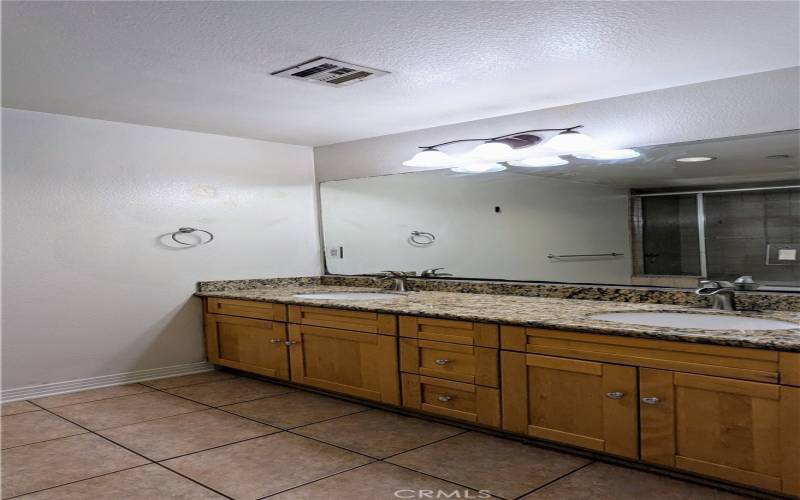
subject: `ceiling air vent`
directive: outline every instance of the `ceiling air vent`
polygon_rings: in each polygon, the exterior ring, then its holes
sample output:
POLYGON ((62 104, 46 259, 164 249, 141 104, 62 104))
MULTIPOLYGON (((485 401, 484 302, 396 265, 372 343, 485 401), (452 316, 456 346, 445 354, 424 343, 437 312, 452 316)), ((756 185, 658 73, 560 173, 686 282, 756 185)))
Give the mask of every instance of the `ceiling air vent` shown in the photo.
POLYGON ((298 64, 282 70, 271 73, 272 75, 336 87, 342 87, 388 74, 389 72, 375 69, 322 57, 318 57, 306 62, 298 64))

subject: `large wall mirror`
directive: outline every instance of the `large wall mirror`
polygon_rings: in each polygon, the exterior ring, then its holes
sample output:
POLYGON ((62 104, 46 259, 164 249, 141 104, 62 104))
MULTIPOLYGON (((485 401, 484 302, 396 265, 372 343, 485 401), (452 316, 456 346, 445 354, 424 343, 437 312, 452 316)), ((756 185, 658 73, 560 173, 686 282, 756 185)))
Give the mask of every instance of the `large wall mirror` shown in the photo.
POLYGON ((638 147, 639 157, 624 160, 592 161, 569 157, 569 164, 550 167, 509 167, 501 172, 476 174, 460 173, 446 169, 325 182, 320 187, 323 232, 327 269, 330 274, 371 274, 386 270, 419 272, 433 267, 458 278, 581 283, 693 287, 701 277, 730 280, 748 274, 765 290, 800 291, 800 136, 797 130, 685 143, 638 147))

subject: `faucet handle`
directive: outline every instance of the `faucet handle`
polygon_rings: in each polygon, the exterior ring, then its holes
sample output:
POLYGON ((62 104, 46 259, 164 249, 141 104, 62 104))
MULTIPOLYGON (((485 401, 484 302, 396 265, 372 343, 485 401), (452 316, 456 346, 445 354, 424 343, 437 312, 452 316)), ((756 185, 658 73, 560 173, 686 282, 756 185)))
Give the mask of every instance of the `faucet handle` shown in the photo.
POLYGON ((450 273, 438 273, 438 271, 444 269, 444 267, 438 267, 436 268, 432 268, 424 270, 420 275, 422 277, 433 277, 448 276, 452 276, 452 274, 450 273))

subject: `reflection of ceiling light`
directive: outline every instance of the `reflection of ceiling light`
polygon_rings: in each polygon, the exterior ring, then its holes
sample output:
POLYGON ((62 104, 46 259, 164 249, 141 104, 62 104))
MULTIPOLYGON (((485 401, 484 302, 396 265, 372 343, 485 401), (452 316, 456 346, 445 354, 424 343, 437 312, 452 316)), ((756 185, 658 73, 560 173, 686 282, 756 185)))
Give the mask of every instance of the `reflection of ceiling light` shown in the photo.
POLYGON ((474 163, 456 167, 450 169, 454 172, 463 173, 483 173, 498 172, 506 170, 506 167, 497 163, 474 163))
POLYGON ((511 158, 514 154, 513 148, 507 144, 501 142, 490 141, 481 144, 474 148, 471 152, 466 155, 469 159, 488 161, 502 161, 511 158))
POLYGON ((545 156, 543 157, 531 157, 518 161, 509 162, 511 165, 521 167, 548 167, 564 165, 570 163, 559 156, 545 156))
POLYGON ((449 155, 438 150, 431 148, 416 153, 410 160, 403 161, 403 165, 413 167, 448 167, 456 164, 456 160, 449 155))
POLYGON ((702 162, 714 160, 717 159, 714 157, 699 156, 695 157, 688 157, 678 158, 674 161, 681 162, 685 162, 689 163, 698 162, 702 162))
POLYGON ((602 160, 614 160, 629 159, 639 157, 640 153, 632 149, 618 149, 614 150, 599 150, 584 154, 577 154, 573 156, 583 159, 602 160))
POLYGON ((574 130, 566 130, 556 135, 543 144, 544 147, 557 153, 567 154, 574 153, 586 153, 600 149, 595 141, 588 136, 574 130))

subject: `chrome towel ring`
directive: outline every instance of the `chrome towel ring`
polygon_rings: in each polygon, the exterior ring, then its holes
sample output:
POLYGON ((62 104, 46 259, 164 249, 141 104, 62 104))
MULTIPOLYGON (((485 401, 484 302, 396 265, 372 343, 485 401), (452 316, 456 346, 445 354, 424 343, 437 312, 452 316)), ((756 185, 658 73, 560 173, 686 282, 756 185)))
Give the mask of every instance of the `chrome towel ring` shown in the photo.
POLYGON ((427 246, 433 244, 436 239, 435 235, 429 232, 419 231, 415 230, 410 232, 409 241, 410 243, 416 246, 427 246))
POLYGON ((171 237, 173 241, 182 245, 191 246, 195 246, 209 243, 214 240, 214 236, 210 231, 189 227, 180 227, 177 231, 172 233, 171 237), (183 234, 189 234, 195 232, 200 232, 205 233, 208 237, 207 241, 202 241, 198 243, 187 243, 179 240, 177 236, 183 234))

